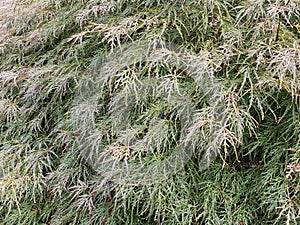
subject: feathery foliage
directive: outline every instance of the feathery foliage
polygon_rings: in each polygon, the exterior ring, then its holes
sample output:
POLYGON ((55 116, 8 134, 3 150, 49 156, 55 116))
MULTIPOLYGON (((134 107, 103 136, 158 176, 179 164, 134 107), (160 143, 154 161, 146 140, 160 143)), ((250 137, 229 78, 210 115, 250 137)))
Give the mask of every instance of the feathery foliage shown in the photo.
MULTIPOLYGON (((21 224, 255 224, 300 224, 299 134, 300 8, 300 0, 187 0, 183 1, 71 0, 42 1, 14 0, 14 14, 5 20, 6 34, 0 38, 0 221, 3 225, 21 224), (209 101, 208 93, 199 88, 197 76, 190 76, 183 70, 169 66, 163 62, 145 62, 111 68, 113 76, 102 77, 103 86, 96 106, 89 103, 74 106, 77 91, 87 75, 94 73, 101 58, 126 44, 141 40, 161 40, 191 51, 190 64, 203 74, 211 74, 222 86, 223 103, 227 118, 218 128, 218 156, 205 171, 201 169, 202 147, 217 148, 211 143, 212 127, 216 126, 215 116, 217 110, 209 101), (189 136, 198 146, 185 166, 175 174, 154 184, 142 185, 119 184, 105 179, 86 161, 87 157, 95 157, 96 151, 87 156, 82 154, 82 146, 77 142, 78 132, 72 129, 74 112, 83 127, 89 128, 89 115, 95 116, 94 124, 96 132, 86 137, 90 146, 105 146, 105 154, 114 156, 116 160, 134 162, 142 159, 145 164, 162 160, 174 151, 180 140, 182 106, 176 98, 171 103, 161 98, 145 96, 142 81, 148 80, 150 87, 171 95, 184 93, 192 100, 196 112, 192 119, 189 136), (123 104, 131 93, 135 93, 137 104, 130 112, 123 111, 126 107, 112 107, 116 110, 111 112, 111 106, 123 104), (129 123, 122 134, 115 132, 124 115, 129 123), (131 142, 138 137, 139 142, 131 142)), ((156 57, 165 57, 162 52, 156 57)))

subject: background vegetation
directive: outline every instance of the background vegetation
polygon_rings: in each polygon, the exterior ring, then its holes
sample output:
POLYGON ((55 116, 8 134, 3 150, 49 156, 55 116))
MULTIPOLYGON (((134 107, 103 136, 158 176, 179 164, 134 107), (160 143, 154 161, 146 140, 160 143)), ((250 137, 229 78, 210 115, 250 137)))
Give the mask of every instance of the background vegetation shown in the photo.
MULTIPOLYGON (((300 25, 300 0, 200 0, 196 1, 124 0, 45 0, 41 1, 15 0, 14 5, 14 14, 5 20, 7 32, 0 40, 0 224, 7 224, 217 224, 300 224, 299 141, 299 113, 300 25), (94 62, 120 45, 141 39, 152 40, 156 38, 167 41, 189 49, 205 62, 205 66, 224 87, 225 104, 229 117, 222 131, 222 138, 218 157, 205 172, 198 169, 201 153, 196 151, 186 167, 168 179, 152 185, 142 186, 122 185, 103 180, 84 159, 78 149, 70 120, 73 108, 72 101, 81 79, 93 69, 94 62)), ((214 121, 208 120, 214 108, 206 104, 205 93, 201 93, 194 85, 195 81, 176 70, 163 65, 156 65, 155 70, 145 63, 140 67, 133 66, 118 72, 118 76, 111 80, 113 87, 107 87, 103 93, 96 116, 102 143, 107 146, 120 147, 113 129, 111 115, 107 112, 111 97, 150 72, 157 77, 170 78, 173 86, 166 82, 164 88, 184 88, 194 101, 198 111, 195 125, 204 123, 200 130, 205 134, 196 136, 204 143, 210 132, 210 126, 214 121)), ((158 99, 148 99, 130 115, 132 127, 143 133, 150 125, 151 118, 157 116, 169 121, 170 134, 165 136, 153 154, 167 154, 174 149, 178 140, 176 112, 168 108, 168 104, 158 99)))

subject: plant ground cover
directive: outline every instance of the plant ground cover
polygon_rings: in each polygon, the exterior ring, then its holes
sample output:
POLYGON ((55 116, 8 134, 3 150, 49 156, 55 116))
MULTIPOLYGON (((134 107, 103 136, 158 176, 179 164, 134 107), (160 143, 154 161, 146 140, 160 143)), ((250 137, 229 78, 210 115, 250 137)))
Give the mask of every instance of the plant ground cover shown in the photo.
POLYGON ((187 1, 70 0, 44 1, 16 0, 14 4, 14 14, 3 21, 8 30, 5 36, 0 37, 0 222, 5 225, 20 224, 224 224, 250 225, 255 224, 300 224, 299 132, 300 0, 210 0, 187 1), (218 133, 218 156, 205 171, 200 169, 203 145, 210 147, 211 128, 216 122, 213 116, 216 110, 209 102, 206 94, 197 87, 197 77, 190 77, 185 72, 161 63, 155 64, 150 62, 128 65, 115 71, 115 75, 109 79, 100 94, 96 111, 87 103, 83 111, 95 115, 95 124, 98 133, 88 136, 92 146, 102 144, 109 154, 113 154, 117 159, 134 163, 138 156, 153 163, 174 151, 180 140, 180 125, 178 121, 181 110, 154 96, 144 99, 136 92, 141 102, 128 114, 129 124, 123 137, 118 136, 114 128, 114 118, 110 111, 111 101, 119 93, 126 95, 137 88, 141 78, 159 78, 163 80, 159 87, 172 93, 183 91, 193 100, 196 110, 189 133, 197 145, 192 157, 181 170, 164 180, 150 185, 137 185, 121 184, 108 181, 86 161, 76 140, 77 133, 72 128, 72 114, 77 107, 73 105, 80 82, 93 71, 99 59, 126 43, 142 40, 152 41, 157 39, 175 44, 192 52, 198 60, 190 62, 194 67, 200 68, 203 74, 211 74, 223 87, 221 93, 224 98, 225 111, 227 116, 218 133), (151 125, 152 118, 159 118, 166 122, 168 132, 162 133, 160 127, 151 125), (120 138, 128 140, 130 135, 141 137, 138 145, 130 146, 120 142, 120 138), (146 150, 149 131, 157 143, 150 152, 146 150))

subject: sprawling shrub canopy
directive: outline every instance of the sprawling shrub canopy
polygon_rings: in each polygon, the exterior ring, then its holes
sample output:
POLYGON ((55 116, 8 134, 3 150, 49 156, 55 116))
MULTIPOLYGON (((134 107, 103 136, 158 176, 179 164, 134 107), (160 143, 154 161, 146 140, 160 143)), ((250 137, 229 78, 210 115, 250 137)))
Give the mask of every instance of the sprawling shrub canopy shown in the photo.
POLYGON ((300 4, 300 0, 188 0, 176 1, 80 0, 46 0, 42 1, 16 0, 14 4, 14 14, 5 20, 6 34, 0 38, 0 223, 5 224, 238 224, 300 224, 299 134, 300 4), (174 94, 183 91, 193 102, 196 112, 193 118, 193 138, 198 146, 184 168, 169 177, 153 184, 139 185, 112 182, 104 178, 88 161, 77 141, 78 134, 72 127, 74 111, 94 114, 97 133, 86 135, 91 146, 104 146, 108 154, 113 154, 116 159, 135 163, 140 156, 146 163, 160 161, 175 150, 180 138, 180 106, 155 97, 144 98, 140 92, 136 91, 137 104, 131 112, 123 112, 124 107, 112 113, 109 106, 125 100, 114 96, 125 96, 138 89, 141 79, 150 78, 162 79, 159 84, 151 84, 174 94), (209 92, 196 86, 197 77, 191 77, 183 70, 160 63, 147 62, 132 64, 114 71, 115 75, 106 80, 95 108, 90 104, 74 106, 74 100, 82 82, 89 74, 93 74, 102 58, 121 46, 141 40, 161 40, 192 52, 194 57, 201 60, 190 60, 192 66, 212 75, 222 87, 219 91, 223 99, 226 121, 219 126, 217 157, 205 171, 201 169, 202 145, 211 146, 210 139, 217 109, 209 102, 209 92), (122 137, 115 131, 116 115, 125 113, 129 122, 122 137), (133 134, 143 138, 133 147, 120 142, 120 138, 128 141, 133 134), (152 139, 156 142, 155 146, 145 150, 152 139), (162 124, 152 124, 153 119, 161 118, 162 124))

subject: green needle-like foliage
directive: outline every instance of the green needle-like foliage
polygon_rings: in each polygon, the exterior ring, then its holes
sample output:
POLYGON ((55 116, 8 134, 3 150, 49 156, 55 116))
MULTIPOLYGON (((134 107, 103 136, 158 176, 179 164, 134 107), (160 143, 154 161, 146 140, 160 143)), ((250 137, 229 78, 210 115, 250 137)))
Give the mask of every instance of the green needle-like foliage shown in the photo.
MULTIPOLYGON (((58 224, 214 224, 250 225, 255 224, 300 224, 300 147, 299 143, 300 107, 300 0, 178 0, 171 1, 149 0, 45 0, 41 1, 25 0, 14 0, 14 13, 2 21, 7 29, 0 39, 0 225, 58 224), (162 161, 174 152, 180 143, 182 124, 180 120, 184 115, 183 105, 180 96, 190 99, 196 109, 186 138, 196 146, 185 166, 165 179, 157 177, 158 182, 141 185, 114 182, 106 178, 89 162, 98 155, 97 147, 104 146, 106 156, 110 155, 117 161, 140 165, 146 165, 162 161), (95 74, 104 57, 114 52, 120 47, 142 40, 150 43, 155 40, 161 40, 191 52, 188 59, 191 67, 200 72, 191 77, 183 68, 175 68, 162 61, 147 61, 108 68, 107 76, 100 77, 101 88, 96 105, 89 103, 74 105, 82 84, 90 74, 95 74), (215 116, 220 110, 209 101, 212 90, 200 88, 197 81, 209 73, 222 87, 218 92, 222 97, 223 111, 227 115, 222 124, 218 124, 215 116), (206 170, 202 170, 203 148, 213 149, 218 155, 206 170), (154 95, 148 96, 149 89, 179 97, 167 101, 154 95), (83 147, 78 141, 78 135, 83 135, 91 150, 88 155, 82 152, 83 147), (133 93, 137 104, 127 112, 127 98, 133 93), (88 133, 91 126, 89 119, 92 114, 95 133, 88 133), (128 122, 127 127, 118 127, 125 116, 128 122), (73 130, 75 121, 80 123, 81 130, 73 130), (212 142, 212 138, 217 138, 217 144, 212 142)), ((163 58, 169 55, 162 52, 156 56, 163 58)), ((133 53, 138 56, 141 51, 132 49, 133 53)))

